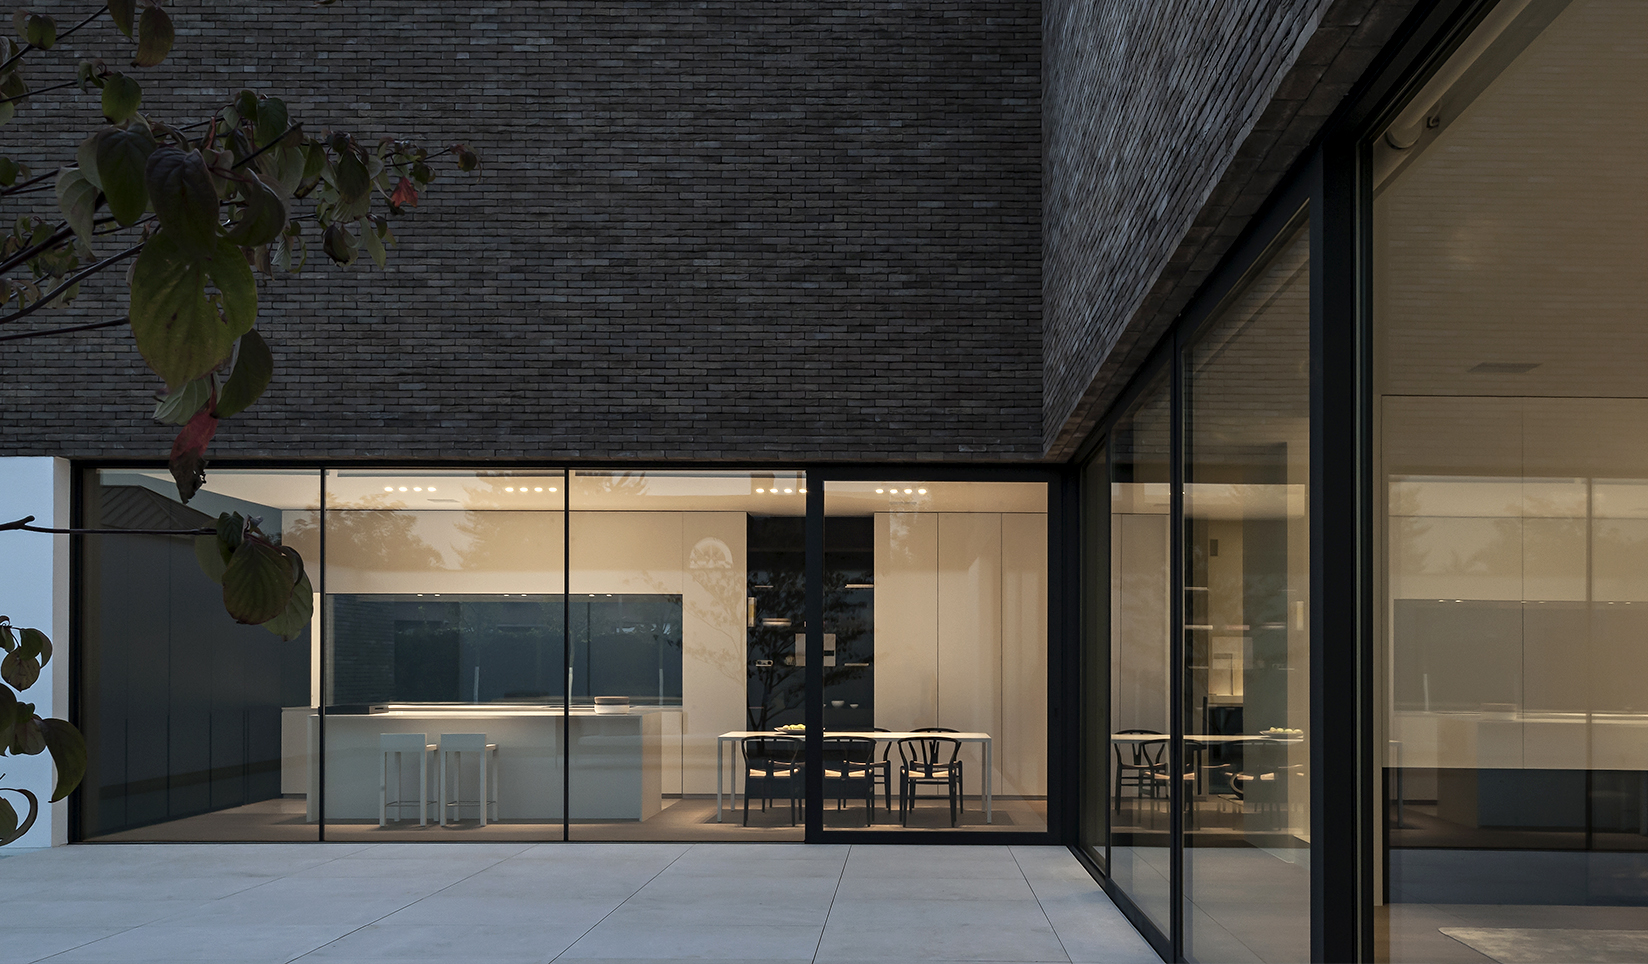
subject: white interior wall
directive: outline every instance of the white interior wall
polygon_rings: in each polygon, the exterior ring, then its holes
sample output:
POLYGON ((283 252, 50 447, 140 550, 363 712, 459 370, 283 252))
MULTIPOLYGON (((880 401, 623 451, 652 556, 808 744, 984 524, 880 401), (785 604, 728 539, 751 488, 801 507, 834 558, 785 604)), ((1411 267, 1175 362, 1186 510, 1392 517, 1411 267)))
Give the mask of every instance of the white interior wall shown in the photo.
MULTIPOLYGON (((895 730, 931 726, 990 733, 994 739, 994 783, 997 793, 1037 795, 1046 794, 1047 700, 1047 526, 1045 513, 876 513, 875 522, 876 725, 895 730)), ((972 773, 982 769, 982 749, 970 745, 962 751, 972 773)))

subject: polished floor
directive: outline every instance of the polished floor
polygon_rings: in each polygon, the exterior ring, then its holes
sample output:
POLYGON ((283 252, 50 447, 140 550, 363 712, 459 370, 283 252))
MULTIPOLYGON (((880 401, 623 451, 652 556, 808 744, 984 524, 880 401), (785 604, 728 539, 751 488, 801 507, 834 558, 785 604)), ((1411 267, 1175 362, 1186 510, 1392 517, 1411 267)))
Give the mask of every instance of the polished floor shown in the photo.
POLYGON ((8 894, 0 937, 0 962, 408 962, 768 961, 773 962, 1050 962, 1150 964, 1159 960, 1066 849, 1055 847, 753 844, 93 844, 18 854, 0 859, 0 883, 8 894))
MULTIPOLYGON (((727 797, 718 822, 714 797, 672 798, 661 812, 644 822, 573 822, 571 839, 590 841, 655 841, 670 842, 801 841, 803 829, 791 825, 788 802, 780 802, 763 813, 757 804, 752 808, 748 827, 743 824, 743 812, 727 797)), ((303 798, 278 798, 97 837, 98 842, 314 842, 318 827, 308 821, 303 798)), ((562 824, 505 820, 483 827, 472 817, 442 827, 434 823, 420 827, 415 819, 394 821, 381 829, 375 821, 327 822, 326 839, 332 842, 376 842, 385 840, 531 842, 560 841, 563 833, 562 824)), ((998 798, 993 801, 993 822, 985 824, 981 800, 969 798, 958 822, 966 830, 1043 831, 1046 827, 1046 800, 1038 798, 998 798)), ((889 813, 878 798, 873 827, 885 830, 950 830, 946 801, 923 799, 910 816, 907 827, 900 827, 895 811, 889 813)), ((835 801, 826 802, 823 821, 827 829, 860 830, 867 826, 863 802, 838 807, 835 801)))

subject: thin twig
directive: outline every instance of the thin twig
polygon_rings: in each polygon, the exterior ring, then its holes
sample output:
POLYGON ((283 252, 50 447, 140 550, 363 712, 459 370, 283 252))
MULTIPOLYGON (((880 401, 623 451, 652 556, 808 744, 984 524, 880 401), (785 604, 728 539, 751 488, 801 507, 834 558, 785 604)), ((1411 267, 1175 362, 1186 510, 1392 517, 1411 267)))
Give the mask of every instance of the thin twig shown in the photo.
POLYGON ((51 237, 44 241, 26 248, 0 263, 0 276, 27 261, 62 242, 72 235, 72 228, 68 227, 65 221, 51 237))
POLYGON ((29 91, 22 94, 4 98, 0 98, 0 104, 13 103, 40 94, 78 85, 79 80, 73 80, 29 91))
POLYGON ((5 342, 79 332, 112 327, 129 323, 129 318, 123 317, 113 320, 60 328, 3 335, 0 335, 0 342, 5 342))
POLYGON ((12 186, 0 189, 0 197, 9 195, 53 177, 58 173, 60 169, 55 169, 50 171, 37 175, 12 186))
POLYGON ((301 128, 301 123, 291 126, 282 134, 232 166, 231 170, 236 169, 250 162, 268 150, 282 143, 287 136, 301 128))
POLYGON ((113 528, 53 528, 30 525, 36 518, 31 515, 18 520, 0 524, 0 531, 18 530, 38 533, 76 535, 103 535, 126 534, 197 536, 206 535, 215 535, 217 529, 204 527, 192 529, 135 529, 113 528))
POLYGON ((20 320, 45 306, 68 289, 90 275, 139 252, 147 242, 143 241, 118 254, 111 256, 89 266, 63 282, 47 294, 32 304, 0 319, 0 324, 7 324, 20 320))
MULTIPOLYGON (((107 10, 107 5, 104 5, 76 25, 58 35, 57 41, 60 42, 91 22, 107 10)), ((31 44, 25 44, 18 53, 0 64, 0 73, 4 71, 30 51, 38 49, 31 44)))

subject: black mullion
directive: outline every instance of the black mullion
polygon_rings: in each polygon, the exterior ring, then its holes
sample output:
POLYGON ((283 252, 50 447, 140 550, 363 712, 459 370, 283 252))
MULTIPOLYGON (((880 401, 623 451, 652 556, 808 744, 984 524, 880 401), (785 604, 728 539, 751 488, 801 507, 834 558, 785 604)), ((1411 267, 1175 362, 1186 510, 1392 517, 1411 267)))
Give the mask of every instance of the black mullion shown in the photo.
POLYGON ((570 546, 571 505, 570 468, 563 468, 563 681, 562 747, 563 779, 563 842, 570 841, 570 722, 572 644, 570 629, 570 573, 571 569, 570 546))
POLYGON ((1173 601, 1170 613, 1171 638, 1169 676, 1169 795, 1170 817, 1169 939, 1173 960, 1184 960, 1184 791, 1183 768, 1185 657, 1185 536, 1183 487, 1185 471, 1184 458, 1186 443, 1183 396, 1185 382, 1183 369, 1186 346, 1176 331, 1170 369, 1170 597, 1173 601))
POLYGON ((325 788, 326 766, 325 713, 328 675, 326 636, 327 617, 325 586, 327 569, 326 558, 326 538, 328 507, 326 482, 328 471, 323 465, 320 470, 320 498, 317 571, 317 586, 321 607, 320 632, 322 639, 318 641, 318 660, 319 692, 317 702, 317 744, 315 750, 318 757, 315 768, 317 775, 317 842, 325 842, 326 817, 325 788))
POLYGON ((1370 760, 1371 729, 1362 725, 1370 700, 1360 652, 1368 637, 1361 631, 1362 515, 1360 396, 1366 381, 1359 377, 1356 217, 1357 175, 1354 143, 1334 139, 1317 152, 1307 176, 1314 180, 1311 205, 1310 364, 1311 371, 1310 572, 1311 947, 1313 961, 1348 962, 1363 958, 1371 931, 1360 908, 1365 862, 1362 858, 1364 812, 1370 809, 1364 790, 1372 783, 1362 772, 1370 760))
POLYGON ((806 486, 805 559, 805 686, 804 841, 820 842, 822 832, 823 798, 822 748, 823 712, 823 634, 824 512, 824 481, 814 469, 805 472, 806 486))

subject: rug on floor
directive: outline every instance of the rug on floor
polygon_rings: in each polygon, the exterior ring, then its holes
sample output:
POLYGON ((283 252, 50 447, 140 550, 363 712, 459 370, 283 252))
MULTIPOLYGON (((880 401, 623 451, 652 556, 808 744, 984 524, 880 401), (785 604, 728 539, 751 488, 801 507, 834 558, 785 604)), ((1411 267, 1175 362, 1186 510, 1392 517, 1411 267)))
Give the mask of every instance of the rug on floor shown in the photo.
POLYGON ((1441 933, 1503 964, 1545 964, 1550 961, 1568 964, 1638 964, 1648 960, 1648 930, 1615 930, 1446 927, 1439 929, 1441 933))

